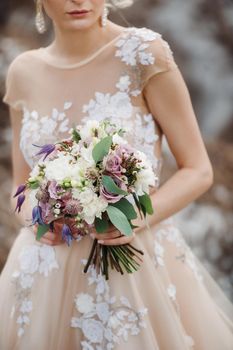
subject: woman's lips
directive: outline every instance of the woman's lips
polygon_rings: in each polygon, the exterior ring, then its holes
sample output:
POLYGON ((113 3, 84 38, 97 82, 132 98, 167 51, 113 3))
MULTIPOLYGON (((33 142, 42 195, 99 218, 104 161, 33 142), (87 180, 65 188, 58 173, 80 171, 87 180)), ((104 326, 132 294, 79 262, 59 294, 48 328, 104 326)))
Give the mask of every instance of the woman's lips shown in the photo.
POLYGON ((73 17, 81 17, 86 15, 91 11, 86 10, 82 10, 78 11, 77 10, 73 11, 67 13, 73 17))

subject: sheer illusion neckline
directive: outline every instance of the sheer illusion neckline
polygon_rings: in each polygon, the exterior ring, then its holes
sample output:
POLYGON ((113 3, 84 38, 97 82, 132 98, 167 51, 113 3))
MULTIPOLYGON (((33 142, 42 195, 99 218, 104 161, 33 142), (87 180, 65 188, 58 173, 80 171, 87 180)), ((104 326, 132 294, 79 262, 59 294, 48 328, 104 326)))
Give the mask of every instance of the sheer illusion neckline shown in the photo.
POLYGON ((50 65, 59 68, 63 68, 65 69, 80 67, 90 62, 106 49, 114 43, 125 33, 130 29, 126 27, 114 38, 102 46, 93 53, 84 59, 75 63, 69 64, 62 63, 56 62, 53 56, 48 52, 46 47, 42 47, 38 49, 41 53, 40 58, 50 65))

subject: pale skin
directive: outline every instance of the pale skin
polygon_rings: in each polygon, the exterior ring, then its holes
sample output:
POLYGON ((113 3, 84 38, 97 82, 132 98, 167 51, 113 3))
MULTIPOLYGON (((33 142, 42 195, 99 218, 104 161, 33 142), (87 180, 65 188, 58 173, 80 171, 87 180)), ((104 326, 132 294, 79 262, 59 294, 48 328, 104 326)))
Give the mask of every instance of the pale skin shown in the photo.
MULTIPOLYGON (((155 210, 153 215, 148 218, 149 223, 154 225, 176 213, 207 191, 213 185, 213 169, 205 147, 193 108, 188 89, 179 69, 177 69, 165 74, 158 74, 151 78, 143 92, 150 110, 166 137, 171 150, 176 160, 178 170, 162 185, 151 196, 152 203, 155 210)), ((104 5, 104 0, 55 0, 43 0, 43 6, 48 16, 52 19, 54 28, 54 40, 47 48, 49 52, 63 63, 72 63, 84 59, 120 33, 123 28, 108 20, 106 27, 101 27, 99 21, 104 5), (86 9, 90 11, 84 19, 71 19, 67 12, 82 9, 86 9)), ((14 193, 18 185, 25 182, 31 170, 25 161, 19 147, 20 123, 21 113, 10 107, 10 113, 13 136, 12 151, 13 183, 12 194, 14 193)), ((117 245, 131 243, 137 233, 141 231, 143 224, 139 218, 133 223, 141 226, 133 231, 133 235, 129 237, 124 236, 112 226, 105 234, 98 235, 93 229, 92 238, 97 238, 99 243, 107 245, 117 245)), ((54 232, 49 231, 40 239, 41 243, 52 245, 64 244, 61 235, 62 220, 55 223, 54 232)), ((27 201, 21 213, 17 215, 22 224, 26 224, 25 219, 31 215, 25 215, 30 212, 27 201)), ((12 207, 15 207, 15 200, 12 199, 12 207)), ((33 229, 35 234, 37 229, 35 225, 33 229)))

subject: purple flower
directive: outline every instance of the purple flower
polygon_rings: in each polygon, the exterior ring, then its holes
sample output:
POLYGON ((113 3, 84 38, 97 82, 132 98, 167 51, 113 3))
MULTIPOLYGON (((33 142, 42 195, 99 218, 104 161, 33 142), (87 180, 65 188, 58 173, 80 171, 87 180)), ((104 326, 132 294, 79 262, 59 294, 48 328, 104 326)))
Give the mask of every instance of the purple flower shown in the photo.
POLYGON ((134 151, 134 149, 128 144, 123 144, 118 147, 117 146, 116 153, 121 159, 123 156, 123 154, 125 158, 128 158, 134 151))
POLYGON ((17 204, 15 210, 16 211, 17 209, 18 213, 22 210, 21 209, 22 205, 25 200, 25 198, 26 198, 24 194, 20 194, 17 199, 17 204))
POLYGON ((113 174, 121 175, 121 157, 119 155, 115 154, 110 154, 106 157, 105 162, 105 169, 109 172, 113 174))
POLYGON ((34 226, 37 222, 40 225, 44 225, 44 223, 42 219, 42 208, 38 205, 39 206, 35 206, 32 211, 32 223, 34 226))
POLYGON ((40 148, 42 149, 37 153, 36 152, 36 156, 43 155, 45 155, 43 159, 43 162, 53 151, 54 153, 54 151, 56 147, 54 144, 48 144, 41 146, 40 146, 33 144, 33 146, 40 148))
POLYGON ((20 194, 25 191, 26 187, 26 185, 25 184, 21 184, 17 189, 17 190, 13 197, 14 197, 14 198, 20 194))
MULTIPOLYGON (((119 201, 125 195, 121 194, 114 194, 110 192, 102 185, 100 187, 100 195, 104 197, 107 201, 107 202, 111 203, 115 203, 119 201)), ((127 191, 127 187, 124 182, 119 179, 114 177, 113 179, 119 188, 123 189, 123 190, 127 191)))
POLYGON ((43 222, 47 224, 53 222, 51 221, 55 220, 55 218, 52 212, 52 208, 50 204, 48 203, 46 203, 40 202, 40 206, 42 211, 41 214, 41 215, 43 222))
POLYGON ((48 191, 51 198, 56 199, 62 198, 61 197, 61 193, 65 192, 60 185, 59 186, 55 180, 54 180, 52 181, 51 181, 48 187, 48 191))
POLYGON ((62 239, 66 241, 68 245, 69 247, 70 245, 72 240, 74 239, 70 228, 67 224, 64 224, 62 228, 62 239))

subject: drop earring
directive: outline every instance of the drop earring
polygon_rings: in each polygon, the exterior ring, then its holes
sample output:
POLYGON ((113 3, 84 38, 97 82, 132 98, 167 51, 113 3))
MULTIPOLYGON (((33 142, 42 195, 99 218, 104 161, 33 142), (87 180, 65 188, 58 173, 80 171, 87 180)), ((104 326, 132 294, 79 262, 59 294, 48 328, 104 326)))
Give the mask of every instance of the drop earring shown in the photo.
POLYGON ((45 20, 44 17, 42 4, 41 0, 37 0, 36 5, 36 14, 35 23, 37 30, 40 34, 43 34, 46 30, 45 20))
POLYGON ((102 27, 106 26, 107 22, 107 19, 109 11, 106 5, 105 3, 103 12, 101 16, 101 23, 102 27))

